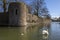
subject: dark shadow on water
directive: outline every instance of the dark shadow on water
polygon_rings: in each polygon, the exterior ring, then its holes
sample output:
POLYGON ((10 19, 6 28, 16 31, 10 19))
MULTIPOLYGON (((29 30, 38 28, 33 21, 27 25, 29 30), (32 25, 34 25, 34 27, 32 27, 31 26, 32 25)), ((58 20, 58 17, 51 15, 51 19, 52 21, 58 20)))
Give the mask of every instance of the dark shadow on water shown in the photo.
POLYGON ((21 26, 13 25, 15 26, 11 25, 0 25, 0 27, 23 27, 25 26, 21 26))
POLYGON ((0 27, 8 27, 8 25, 0 25, 0 27))

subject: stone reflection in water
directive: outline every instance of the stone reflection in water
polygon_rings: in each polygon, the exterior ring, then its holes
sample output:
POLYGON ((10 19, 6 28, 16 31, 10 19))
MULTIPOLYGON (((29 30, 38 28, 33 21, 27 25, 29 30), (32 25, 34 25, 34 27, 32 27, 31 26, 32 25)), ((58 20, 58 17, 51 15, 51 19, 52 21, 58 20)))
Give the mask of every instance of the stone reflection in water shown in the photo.
POLYGON ((23 26, 25 27, 19 27, 19 31, 18 36, 19 34, 19 40, 28 40, 27 37, 27 26, 23 26))
POLYGON ((35 26, 28 26, 24 27, 20 27, 19 38, 19 40, 39 40, 41 36, 39 33, 39 28, 41 27, 35 26))
POLYGON ((18 40, 18 28, 12 27, 13 28, 4 27, 0 27, 0 40, 18 40))
MULTIPOLYGON (((5 28, 0 28, 0 40, 43 40, 44 39, 45 40, 46 38, 47 40, 49 35, 43 35, 42 33, 43 27, 44 29, 43 25, 38 25, 40 26, 30 26, 18 27, 11 27, 7 28, 9 27, 5 28)), ((47 25, 48 28, 46 29, 49 29, 49 27, 47 25)), ((49 34, 50 34, 50 33, 49 32, 49 34)))
POLYGON ((50 27, 50 25, 46 25, 36 26, 31 26, 19 27, 11 27, 7 28, 9 27, 3 27, 5 28, 1 27, 0 28, 0 40, 60 40, 60 26, 59 22, 52 22, 50 27), (43 30, 47 30, 48 28, 48 31, 49 35, 45 34, 43 36, 42 32, 43 30))

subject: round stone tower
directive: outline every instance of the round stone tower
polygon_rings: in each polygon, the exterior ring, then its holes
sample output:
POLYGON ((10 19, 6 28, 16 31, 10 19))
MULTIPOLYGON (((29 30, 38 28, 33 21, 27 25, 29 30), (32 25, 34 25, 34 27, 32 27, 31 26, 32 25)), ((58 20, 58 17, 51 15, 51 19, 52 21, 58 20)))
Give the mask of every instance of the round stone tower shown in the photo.
POLYGON ((17 2, 14 2, 10 3, 8 8, 9 16, 9 25, 14 26, 22 26, 27 25, 26 18, 26 12, 27 14, 26 10, 27 12, 26 8, 27 9, 25 4, 23 3, 17 2))

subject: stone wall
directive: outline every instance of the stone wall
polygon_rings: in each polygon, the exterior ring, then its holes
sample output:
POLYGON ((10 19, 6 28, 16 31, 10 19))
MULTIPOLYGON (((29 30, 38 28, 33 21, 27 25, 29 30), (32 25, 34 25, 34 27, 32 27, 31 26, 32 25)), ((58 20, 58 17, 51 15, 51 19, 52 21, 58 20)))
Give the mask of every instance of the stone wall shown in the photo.
POLYGON ((30 23, 31 25, 31 23, 33 24, 37 23, 36 24, 46 23, 47 21, 47 25, 50 21, 50 19, 44 19, 35 15, 33 15, 27 12, 29 11, 25 4, 23 3, 13 2, 9 4, 8 11, 6 14, 2 13, 0 13, 0 25, 7 25, 18 26, 22 26, 26 25, 30 23))
POLYGON ((9 19, 8 15, 9 17, 8 11, 6 14, 2 13, 0 13, 0 25, 8 25, 9 22, 8 17, 9 19))
POLYGON ((22 26, 22 25, 26 25, 26 5, 23 3, 17 2, 14 2, 10 3, 8 10, 9 12, 9 25, 13 25, 11 26, 15 25, 22 26))
POLYGON ((43 19, 42 18, 35 15, 33 15, 29 13, 28 12, 27 19, 27 23, 38 23, 36 24, 42 23, 43 19))

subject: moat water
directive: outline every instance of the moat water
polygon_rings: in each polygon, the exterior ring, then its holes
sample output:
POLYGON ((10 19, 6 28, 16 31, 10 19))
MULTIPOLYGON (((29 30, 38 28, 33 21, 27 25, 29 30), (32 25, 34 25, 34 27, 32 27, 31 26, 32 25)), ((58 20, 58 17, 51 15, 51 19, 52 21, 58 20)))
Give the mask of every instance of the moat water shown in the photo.
POLYGON ((60 40, 60 22, 52 22, 51 24, 47 25, 34 26, 30 26, 20 27, 0 27, 0 40, 60 40), (48 31, 49 35, 43 35, 42 32, 43 30, 47 30, 48 28, 48 31))

